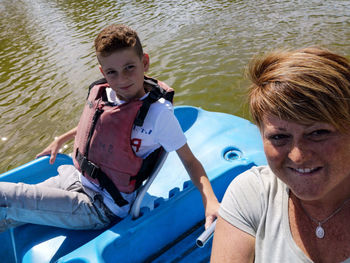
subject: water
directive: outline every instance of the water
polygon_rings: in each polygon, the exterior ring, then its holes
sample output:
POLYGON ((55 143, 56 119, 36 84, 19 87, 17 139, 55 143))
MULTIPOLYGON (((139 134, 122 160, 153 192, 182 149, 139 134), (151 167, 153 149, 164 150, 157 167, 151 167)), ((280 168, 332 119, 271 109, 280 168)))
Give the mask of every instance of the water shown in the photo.
MULTIPOLYGON (((169 83, 176 91, 175 105, 194 105, 208 110, 225 112, 248 118, 245 96, 245 90, 248 84, 244 76, 244 68, 254 54, 280 47, 298 48, 313 45, 322 45, 350 58, 350 1, 257 1, 253 0, 237 1, 210 0, 206 1, 185 0, 173 1, 169 0, 159 1, 118 1, 106 0, 102 1, 44 0, 0 0, 0 173, 30 161, 57 136, 77 125, 86 95, 87 85, 101 77, 93 49, 93 40, 102 28, 112 23, 124 23, 134 28, 139 34, 145 49, 151 59, 151 68, 148 74, 169 83)), ((70 142, 63 151, 68 153, 72 150, 70 142)))

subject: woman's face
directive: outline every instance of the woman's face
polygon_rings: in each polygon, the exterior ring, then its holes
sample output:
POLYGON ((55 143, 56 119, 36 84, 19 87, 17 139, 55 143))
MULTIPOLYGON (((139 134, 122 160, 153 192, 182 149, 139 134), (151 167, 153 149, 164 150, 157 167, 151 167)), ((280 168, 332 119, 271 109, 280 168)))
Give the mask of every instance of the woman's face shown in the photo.
POLYGON ((265 153, 270 167, 277 177, 287 184, 295 195, 302 200, 327 200, 327 198, 343 198, 344 195, 348 195, 350 187, 350 133, 341 133, 335 127, 330 124, 319 122, 313 122, 307 125, 301 124, 294 122, 282 120, 275 116, 266 114, 263 119, 263 125, 261 129, 265 153))

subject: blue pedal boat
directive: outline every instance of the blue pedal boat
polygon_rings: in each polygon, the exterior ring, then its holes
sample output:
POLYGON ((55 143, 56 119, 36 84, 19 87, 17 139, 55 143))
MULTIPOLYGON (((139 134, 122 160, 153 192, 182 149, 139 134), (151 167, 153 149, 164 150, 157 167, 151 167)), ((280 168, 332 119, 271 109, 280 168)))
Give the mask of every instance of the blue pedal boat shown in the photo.
MULTIPOLYGON (((134 204, 129 216, 107 229, 90 231, 84 230, 68 230, 55 227, 27 224, 14 228, 0 234, 0 254, 1 262, 68 262, 72 263, 97 262, 208 262, 210 257, 211 241, 201 249, 196 244, 196 239, 204 230, 204 211, 200 194, 191 181, 176 153, 172 152, 163 156, 156 171, 139 193, 138 202, 134 204)), ((228 185, 237 175, 255 165, 265 165, 266 161, 259 131, 257 127, 247 120, 230 114, 206 111, 202 109, 190 106, 177 106, 174 111, 188 140, 188 144, 205 169, 218 199, 221 200, 228 185)), ((50 165, 48 156, 42 157, 0 175, 0 181, 33 183, 37 183, 57 174, 57 166, 64 164, 72 164, 72 159, 67 155, 59 154, 54 165, 50 165)))

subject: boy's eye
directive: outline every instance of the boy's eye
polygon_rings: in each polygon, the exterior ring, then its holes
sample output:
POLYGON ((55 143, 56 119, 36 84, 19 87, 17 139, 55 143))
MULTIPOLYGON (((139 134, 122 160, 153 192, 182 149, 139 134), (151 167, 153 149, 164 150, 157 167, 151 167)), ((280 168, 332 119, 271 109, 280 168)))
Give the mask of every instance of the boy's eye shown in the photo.
POLYGON ((114 70, 109 70, 108 72, 107 70, 107 75, 111 75, 116 73, 115 72, 114 70))
POLYGON ((128 71, 131 70, 136 66, 132 65, 129 65, 124 68, 128 71))

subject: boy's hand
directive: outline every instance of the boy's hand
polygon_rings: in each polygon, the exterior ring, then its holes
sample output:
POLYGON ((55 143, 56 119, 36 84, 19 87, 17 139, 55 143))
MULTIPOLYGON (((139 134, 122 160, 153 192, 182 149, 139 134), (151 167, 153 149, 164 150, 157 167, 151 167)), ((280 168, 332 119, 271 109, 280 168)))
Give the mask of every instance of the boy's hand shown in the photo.
POLYGON ((44 155, 51 155, 49 160, 50 164, 53 164, 55 161, 57 154, 64 143, 69 140, 74 138, 77 132, 77 127, 76 127, 71 130, 60 136, 56 139, 46 148, 40 153, 35 157, 37 158, 44 155))
POLYGON ((220 202, 219 204, 216 200, 216 202, 212 202, 212 203, 207 205, 205 213, 205 229, 207 229, 215 220, 218 216, 218 211, 220 206, 220 202))
POLYGON ((56 139, 47 147, 41 152, 38 154, 37 154, 36 158, 46 155, 50 155, 50 158, 49 163, 52 164, 54 163, 58 152, 61 147, 61 144, 60 144, 58 139, 56 139))
POLYGON ((203 167, 196 157, 194 156, 187 143, 176 151, 178 155, 190 177, 195 186, 197 187, 201 194, 205 210, 205 216, 206 220, 205 225, 206 230, 213 222, 217 218, 218 214, 219 207, 219 203, 211 186, 211 184, 207 176, 203 167))

